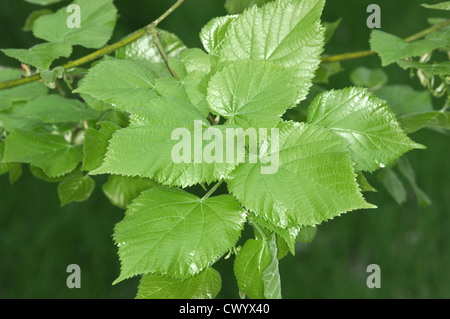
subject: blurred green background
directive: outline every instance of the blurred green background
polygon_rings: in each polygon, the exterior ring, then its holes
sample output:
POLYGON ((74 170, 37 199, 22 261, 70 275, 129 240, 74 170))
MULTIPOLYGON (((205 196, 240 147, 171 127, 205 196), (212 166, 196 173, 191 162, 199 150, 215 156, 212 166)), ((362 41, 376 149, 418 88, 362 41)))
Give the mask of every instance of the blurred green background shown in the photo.
MULTIPOLYGON (((320 226, 315 240, 309 245, 297 244, 295 256, 289 256, 281 261, 282 293, 285 298, 450 298, 450 292, 450 144, 448 136, 424 130, 410 136, 416 141, 427 146, 428 150, 414 150, 407 155, 416 171, 418 184, 427 193, 433 202, 431 206, 419 207, 411 189, 408 194, 408 202, 400 207, 373 177, 368 178, 379 191, 366 194, 368 201, 379 206, 377 210, 351 212, 320 226), (381 266, 381 289, 368 289, 366 285, 366 267, 373 263, 381 266)), ((11 186, 7 176, 0 176, 0 298, 134 298, 139 279, 135 278, 111 287, 112 281, 119 275, 119 262, 111 236, 114 225, 122 219, 124 211, 111 205, 100 190, 105 177, 96 177, 97 187, 92 197, 86 203, 72 204, 60 209, 55 185, 34 179, 25 165, 24 174, 18 182, 11 186), (68 289, 66 285, 66 267, 73 263, 81 265, 81 289, 68 289)), ((382 11, 382 30, 404 37, 428 27, 426 17, 443 17, 443 12, 425 9, 418 5, 425 1, 359 0, 328 0, 322 20, 334 21, 342 16, 344 20, 324 52, 332 54, 368 49, 370 30, 366 26, 366 8, 371 3, 378 3, 382 11)), ((161 24, 161 27, 175 33, 190 47, 200 47, 198 32, 214 16, 225 15, 224 0, 187 0, 185 4, 161 24)), ((29 33, 21 30, 27 15, 40 7, 17 0, 0 0, 0 48, 27 48, 39 42, 29 33)), ((114 0, 120 15, 112 42, 149 23, 167 9, 174 0, 114 0)), ((356 66, 380 67, 380 60, 376 56, 342 63, 346 71, 333 77, 327 88, 342 88, 350 85, 349 74, 356 66)), ((238 298, 238 290, 232 272, 233 257, 215 264, 224 279, 220 298, 238 298)), ((409 73, 392 64, 384 70, 389 74, 389 84, 407 83, 417 89, 421 88, 417 79, 410 79, 409 73)), ((15 61, 0 54, 0 66, 20 67, 15 61)), ((87 50, 76 48, 74 57, 82 56, 87 50)), ((50 6, 56 10, 61 4, 50 6)))

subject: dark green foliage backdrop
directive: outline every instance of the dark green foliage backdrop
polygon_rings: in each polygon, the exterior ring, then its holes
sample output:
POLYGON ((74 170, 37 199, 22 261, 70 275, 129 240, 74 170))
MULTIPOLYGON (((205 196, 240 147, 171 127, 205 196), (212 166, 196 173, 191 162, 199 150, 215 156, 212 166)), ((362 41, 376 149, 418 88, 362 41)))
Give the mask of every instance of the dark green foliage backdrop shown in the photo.
MULTIPOLYGON (((415 141, 427 146, 428 150, 415 150, 407 155, 416 170, 419 185, 432 198, 433 206, 419 208, 411 190, 408 203, 402 206, 397 205, 376 180, 370 179, 379 192, 366 195, 369 202, 378 205, 380 209, 348 213, 319 227, 318 235, 310 246, 298 245, 296 256, 288 256, 280 262, 284 298, 322 297, 341 298, 361 297, 374 298, 445 298, 450 296, 450 242, 448 234, 450 227, 450 173, 448 165, 450 161, 449 137, 430 131, 423 131, 411 136, 415 141), (380 264, 382 274, 381 289, 367 289, 365 268, 372 263, 380 264)), ((36 180, 24 165, 24 174, 16 184, 10 186, 6 175, 0 178, 0 298, 131 298, 135 296, 138 279, 127 280, 111 288, 111 283, 119 275, 119 262, 111 236, 114 224, 122 219, 123 211, 111 205, 101 192, 102 177, 96 178, 97 186, 95 193, 87 202, 60 208, 55 185, 36 180), (79 264, 82 272, 82 288, 70 290, 66 286, 66 266, 73 263, 79 264)), ((368 49, 369 30, 365 25, 367 5, 375 1, 345 0, 331 0, 326 4, 323 19, 331 22, 342 16, 343 21, 334 38, 327 46, 327 53, 331 54, 368 49)), ((225 14, 222 0, 188 0, 181 8, 162 23, 161 27, 178 34, 187 46, 199 47, 198 32, 210 18, 225 14)), ((418 6, 422 1, 384 1, 376 1, 382 7, 382 30, 404 37, 426 28, 426 17, 439 16, 440 11, 430 11, 418 6)), ((28 48, 37 42, 31 35, 20 30, 27 15, 37 7, 19 0, 0 0, 0 48, 28 48)), ((113 41, 151 22, 174 1, 115 0, 120 16, 113 41)), ((377 56, 343 63, 346 71, 332 78, 329 88, 342 88, 350 85, 349 74, 356 66, 380 67, 377 56)), ((409 80, 409 74, 392 64, 386 70, 389 76, 389 84, 406 83, 420 89, 417 79, 409 80)), ((233 280, 224 280, 220 298, 238 298, 237 286, 233 280)), ((223 278, 232 278, 232 258, 216 265, 223 278)), ((19 67, 14 61, 0 54, 0 65, 19 67)), ((75 57, 85 54, 85 50, 77 48, 75 57)))

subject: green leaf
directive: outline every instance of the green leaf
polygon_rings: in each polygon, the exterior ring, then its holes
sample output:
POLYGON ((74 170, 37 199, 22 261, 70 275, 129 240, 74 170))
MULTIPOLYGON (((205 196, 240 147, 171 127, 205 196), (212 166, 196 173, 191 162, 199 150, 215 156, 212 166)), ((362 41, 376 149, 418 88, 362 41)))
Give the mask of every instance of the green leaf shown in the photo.
POLYGON ((136 299, 214 299, 220 291, 222 283, 220 275, 217 271, 210 267, 209 267, 197 275, 185 280, 174 279, 172 278, 150 274, 147 274, 143 276, 140 282, 136 299))
POLYGON ((414 148, 424 148, 424 146, 411 141, 401 128, 394 115, 385 102, 379 99, 365 89, 352 87, 346 89, 326 92, 316 97, 308 110, 308 122, 328 128, 345 139, 349 144, 352 159, 355 163, 356 170, 373 171, 381 167, 386 166, 406 152, 414 148))
POLYGON ((437 18, 429 18, 428 17, 427 22, 431 25, 439 24, 446 21, 446 19, 444 18, 439 18, 435 17, 437 18))
POLYGON ((428 112, 415 113, 407 114, 398 118, 400 122, 404 128, 407 133, 412 133, 426 127, 442 128, 443 129, 450 130, 450 112, 432 111, 428 112))
POLYGON ((233 21, 237 18, 237 15, 227 15, 229 16, 218 17, 213 19, 205 25, 202 29, 200 33, 200 38, 205 49, 208 53, 212 54, 216 54, 221 44, 225 37, 230 24, 233 21))
POLYGON ((74 176, 70 177, 64 181, 59 184, 57 189, 61 204, 61 206, 64 206, 71 202, 82 202, 88 199, 95 187, 95 182, 90 176, 86 175, 87 176, 74 176))
POLYGON ((423 206, 427 206, 432 204, 431 200, 423 190, 418 187, 420 186, 417 185, 415 172, 407 158, 400 158, 397 164, 399 164, 397 166, 400 172, 406 179, 410 184, 413 190, 417 197, 419 205, 423 206))
POLYGON ((236 14, 241 13, 246 9, 251 7, 255 5, 260 6, 261 6, 273 0, 226 0, 225 4, 224 6, 228 13, 232 14, 236 14))
POLYGON ((33 28, 33 33, 35 37, 51 42, 66 41, 73 45, 80 45, 89 48, 95 49, 100 48, 106 44, 112 35, 115 26, 117 11, 112 0, 76 0, 72 3, 80 7, 80 20, 81 18, 80 28, 70 28, 67 23, 73 13, 67 11, 67 7, 64 7, 53 14, 40 17, 35 22, 33 28))
MULTIPOLYGON (((186 70, 187 74, 198 71, 206 75, 211 72, 212 66, 216 62, 216 58, 209 55, 202 50, 197 48, 191 48, 193 49, 188 49, 180 53, 180 58, 186 70)), ((185 76, 180 75, 181 78, 184 78, 185 76)))
POLYGON ((377 190, 370 185, 363 173, 364 172, 358 171, 357 174, 357 182, 362 192, 377 192, 377 190))
POLYGON ((67 143, 61 136, 39 133, 16 130, 9 134, 5 141, 5 148, 3 162, 12 162, 29 163, 39 167, 50 177, 58 177, 74 170, 82 158, 82 152, 80 147, 67 143))
POLYGON ((40 72, 40 76, 43 81, 45 85, 52 89, 55 89, 56 87, 57 74, 55 72, 46 70, 44 70, 40 72))
POLYGON ((354 85, 359 86, 365 87, 371 90, 375 90, 378 89, 388 82, 388 78, 385 72, 381 68, 375 69, 370 69, 362 66, 355 69, 350 75, 351 80, 354 85))
POLYGON ((22 108, 16 114, 26 117, 41 119, 43 122, 52 124, 59 123, 74 123, 82 121, 95 119, 99 117, 100 113, 88 108, 80 101, 73 99, 64 98, 59 95, 47 95, 36 98, 30 101, 22 108))
POLYGON ((149 100, 158 96, 155 90, 155 79, 156 77, 150 64, 144 61, 132 60, 106 60, 91 68, 88 74, 74 93, 80 93, 87 94, 98 100, 111 104, 120 109, 126 109, 127 107, 142 106, 149 100))
POLYGON ((378 174, 378 178, 384 186, 388 192, 394 199, 399 205, 403 204, 406 200, 407 195, 406 190, 402 182, 397 175, 392 169, 384 169, 378 174))
POLYGON ((267 243, 269 248, 270 254, 272 258, 271 262, 266 268, 262 270, 261 277, 264 287, 264 295, 265 299, 281 299, 281 283, 278 264, 278 258, 276 237, 274 233, 271 238, 267 243))
MULTIPOLYGON (((187 127, 178 135, 182 141, 171 139, 174 130, 171 126, 151 124, 139 127, 131 127, 115 132, 109 146, 104 162, 101 167, 91 172, 91 174, 106 174, 104 173, 132 176, 148 177, 164 185, 186 187, 201 183, 211 183, 228 176, 238 163, 238 158, 228 161, 207 162, 203 160, 195 162, 199 154, 204 154, 208 142, 201 143, 201 149, 196 152, 195 145, 200 145, 195 141, 197 136, 207 136, 214 133, 225 137, 227 128, 235 128, 230 126, 216 126, 210 130, 207 126, 200 129, 193 127, 187 127), (178 153, 173 154, 178 147, 181 151, 180 157, 183 161, 183 155, 188 152, 187 162, 175 162, 172 156, 178 156, 178 153)), ((223 141, 222 147, 228 142, 223 141)))
MULTIPOLYGON (((434 35, 428 35, 425 39, 416 41, 409 43, 400 38, 385 32, 378 30, 374 30, 371 34, 370 44, 372 50, 378 53, 382 61, 382 67, 405 58, 419 56, 432 51, 436 49, 448 46, 449 40, 447 36, 447 43, 438 36, 434 35)), ((439 32, 447 32, 442 30, 439 32)))
POLYGON ((116 175, 110 175, 107 182, 102 186, 103 191, 113 205, 117 206, 121 208, 126 209, 131 202, 136 198, 144 191, 150 188, 158 185, 157 183, 145 178, 131 177, 116 175))
MULTIPOLYGON (((158 50, 154 44, 152 35, 150 33, 145 36, 140 38, 133 42, 121 48, 116 51, 116 58, 123 59, 141 59, 153 63, 164 62, 158 50)), ((158 29, 160 42, 168 57, 175 57, 179 56, 180 52, 187 49, 183 42, 174 34, 164 30, 158 29)))
MULTIPOLYGON (((180 100, 165 98, 157 98, 149 101, 140 108, 129 108, 132 124, 127 128, 116 131, 110 142, 104 163, 99 169, 94 170, 91 174, 114 174, 147 177, 165 185, 186 187, 199 183, 210 183, 226 177, 243 158, 243 152, 234 152, 234 158, 221 156, 206 161, 203 156, 207 150, 217 146, 217 151, 222 150, 222 154, 227 155, 223 150, 231 136, 228 138, 226 132, 228 128, 236 128, 229 125, 219 125, 212 127, 203 119, 203 115, 190 104, 180 100), (210 137, 211 141, 201 141, 202 137, 206 138, 210 137), (220 136, 224 137, 222 142, 220 136)), ((244 132, 238 132, 238 136, 242 136, 244 132)))
POLYGON ((406 114, 419 112, 432 111, 433 107, 430 95, 426 90, 421 91, 417 91, 413 90, 411 86, 405 85, 389 85, 377 90, 374 94, 387 102, 394 113, 398 115, 402 115, 406 114))
POLYGON ((9 174, 9 181, 12 186, 21 176, 23 171, 22 169, 22 165, 19 163, 10 163, 9 174))
POLYGON ((186 279, 199 273, 206 268, 235 244, 239 237, 246 218, 246 213, 234 199, 228 195, 207 198, 203 200, 191 194, 176 188, 156 187, 143 192, 129 207, 123 221, 116 225, 114 239, 119 248, 119 254, 121 261, 121 274, 114 284, 124 279, 140 274, 151 273, 181 279, 186 279))
POLYGON ((32 31, 33 25, 34 27, 34 22, 40 17, 46 15, 51 14, 54 12, 51 10, 47 9, 43 9, 41 10, 37 10, 31 13, 27 18, 24 26, 22 30, 25 31, 32 31))
POLYGON ((299 88, 298 100, 302 100, 306 97, 316 70, 320 63, 320 55, 323 49, 324 41, 324 29, 320 23, 320 18, 324 4, 324 0, 306 0, 302 1, 286 0, 271 2, 259 9, 255 6, 241 14, 238 18, 231 23, 219 51, 222 60, 233 61, 246 59, 255 60, 266 60, 278 63, 282 66, 293 70, 296 76, 295 80, 299 88))
POLYGON ((336 30, 339 26, 342 20, 342 18, 340 18, 333 22, 323 22, 323 26, 325 27, 325 37, 324 42, 327 43, 331 40, 334 35, 336 30))
POLYGON ((450 1, 445 1, 447 2, 443 2, 435 4, 421 4, 421 6, 425 7, 425 8, 441 10, 450 10, 450 1))
POLYGON ((18 60, 23 63, 31 65, 35 67, 40 70, 48 70, 52 62, 56 59, 60 57, 69 57, 72 52, 72 46, 67 42, 54 42, 50 43, 45 43, 36 45, 27 50, 28 49, 2 49, 1 51, 6 55, 13 58, 18 60))
POLYGON ((234 170, 227 182, 230 192, 242 203, 244 207, 277 226, 283 228, 309 225, 313 226, 351 210, 375 207, 365 202, 356 183, 356 178, 345 140, 325 129, 315 125, 302 123, 285 122, 278 125, 279 131, 279 138, 278 143, 275 135, 271 137, 274 141, 267 142, 267 153, 262 158, 270 163, 271 167, 258 161, 257 163, 243 163, 234 170), (273 148, 272 144, 279 144, 279 151, 273 148), (269 170, 264 172, 263 167, 269 170))
POLYGON ((310 244, 315 237, 317 232, 317 227, 305 226, 300 229, 297 239, 298 239, 298 241, 304 244, 310 244))
POLYGON ((239 251, 236 256, 234 264, 234 271, 240 291, 244 293, 253 299, 261 299, 265 298, 265 286, 262 279, 263 271, 271 265, 273 261, 273 256, 271 253, 268 243, 262 240, 249 239, 239 251))
POLYGON ((398 61, 397 64, 404 69, 413 68, 421 70, 427 73, 438 75, 450 75, 450 62, 445 62, 429 64, 417 62, 415 61, 398 61))
MULTIPOLYGON (((277 255, 277 259, 280 260, 282 259, 289 253, 290 249, 286 241, 280 236, 276 234, 277 255)), ((294 256, 295 254, 295 250, 293 254, 294 256)))
POLYGON ((87 171, 91 171, 101 166, 103 162, 107 149, 110 140, 114 132, 121 128, 113 122, 107 122, 103 121, 98 123, 100 127, 99 131, 93 128, 88 128, 85 133, 84 147, 83 148, 84 154, 82 170, 87 171))
POLYGON ((215 74, 209 82, 207 98, 210 107, 214 112, 227 118, 229 124, 234 124, 246 129, 251 127, 257 129, 263 127, 271 128, 275 126, 281 121, 281 117, 287 109, 295 105, 295 101, 298 94, 296 86, 293 82, 293 72, 285 69, 273 63, 260 61, 239 61, 226 68, 221 72, 215 74))
POLYGON ((27 2, 34 4, 42 5, 43 6, 52 4, 57 3, 62 1, 64 0, 24 0, 27 2))

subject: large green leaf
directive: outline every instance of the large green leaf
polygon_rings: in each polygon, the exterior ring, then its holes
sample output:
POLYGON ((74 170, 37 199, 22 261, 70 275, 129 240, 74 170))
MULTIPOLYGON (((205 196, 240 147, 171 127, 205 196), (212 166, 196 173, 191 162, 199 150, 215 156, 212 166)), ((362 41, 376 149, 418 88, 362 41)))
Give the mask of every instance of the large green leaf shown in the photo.
POLYGON ((130 177, 117 175, 110 175, 107 182, 102 186, 103 191, 108 198, 111 202, 113 204, 121 208, 126 209, 131 202, 136 198, 144 191, 150 188, 158 185, 157 183, 145 178, 134 177, 130 177))
POLYGON ((1 51, 8 56, 16 59, 23 63, 31 65, 41 70, 48 70, 52 62, 56 59, 60 57, 69 57, 72 52, 72 46, 67 42, 54 42, 50 43, 45 43, 36 45, 27 50, 28 49, 2 49, 1 51))
MULTIPOLYGON (((104 162, 101 167, 90 173, 95 174, 102 174, 106 173, 133 176, 148 177, 164 185, 184 187, 199 183, 210 183, 226 177, 243 158, 244 153, 235 151, 233 159, 224 150, 228 142, 233 136, 228 137, 227 130, 236 128, 229 125, 219 125, 211 127, 204 117, 192 104, 177 99, 159 98, 150 101, 145 105, 139 108, 130 108, 132 124, 127 128, 119 130, 114 133, 109 145, 104 162), (218 158, 207 160, 203 155, 210 155, 207 151, 212 149, 216 145, 218 158), (209 137, 211 141, 203 140, 209 137), (219 150, 224 156, 220 156, 219 150)), ((244 134, 238 132, 238 136, 244 134)))
POLYGON ((126 109, 126 107, 139 106, 143 105, 150 99, 157 97, 155 90, 155 79, 156 77, 150 64, 145 61, 123 60, 107 60, 98 64, 89 71, 89 73, 82 82, 80 86, 73 92, 87 94, 97 99, 115 106, 121 109, 126 109))
POLYGON ((406 152, 414 148, 423 148, 423 146, 410 140, 402 129, 385 101, 379 99, 365 89, 352 87, 345 89, 328 91, 315 98, 308 110, 308 122, 316 124, 330 129, 348 141, 352 159, 355 163, 356 170, 373 171, 381 167, 386 166, 406 152))
POLYGON ((239 61, 226 68, 221 72, 215 74, 209 82, 207 99, 210 107, 212 110, 228 119, 227 123, 239 125, 245 129, 250 127, 257 129, 261 127, 265 127, 270 128, 276 126, 281 120, 281 116, 290 107, 294 105, 297 95, 297 89, 293 79, 293 72, 270 62, 260 61, 239 61))
POLYGON ((80 28, 68 28, 67 21, 72 13, 67 12, 67 7, 62 8, 55 13, 50 15, 46 15, 39 18, 35 21, 33 28, 33 33, 35 37, 51 42, 66 41, 73 45, 80 45, 89 48, 99 48, 105 45, 111 37, 115 26, 117 11, 112 0, 76 0, 72 3, 80 7, 81 23, 80 28))
POLYGON ((295 71, 297 84, 299 88, 298 100, 302 100, 306 97, 316 70, 320 63, 320 55, 323 49, 324 41, 324 29, 320 23, 320 18, 324 4, 324 0, 281 0, 279 1, 271 2, 260 8, 255 6, 241 14, 238 18, 231 23, 219 51, 219 55, 224 60, 232 61, 245 59, 258 60, 266 60, 278 63, 287 68, 291 68, 295 71))
POLYGON ((88 199, 95 187, 95 182, 91 177, 86 175, 87 176, 74 176, 70 177, 58 185, 57 191, 61 202, 61 206, 64 206, 71 202, 82 202, 88 199))
POLYGON ((254 163, 245 163, 238 166, 227 181, 229 189, 233 194, 245 207, 278 227, 283 228, 308 225, 316 225, 340 215, 345 212, 357 209, 375 207, 364 200, 355 181, 356 177, 345 140, 328 130, 315 125, 302 123, 285 122, 278 124, 279 134, 279 140, 272 134, 266 154, 262 159, 271 163, 272 169, 263 173, 262 167, 269 166, 260 162, 254 163), (279 151, 272 147, 279 144, 279 151))
POLYGON ((143 276, 140 282, 136 299, 214 299, 220 291, 222 282, 220 275, 217 271, 210 267, 206 269, 199 274, 190 278, 183 280, 149 274, 143 276))
MULTIPOLYGON (((116 51, 116 57, 120 59, 142 59, 153 63, 164 62, 158 50, 154 44, 152 35, 150 33, 121 48, 116 51)), ((174 34, 164 30, 158 29, 161 44, 168 57, 177 57, 181 51, 185 50, 187 48, 180 39, 174 34)))
POLYGON ((142 193, 129 207, 123 221, 116 225, 114 239, 119 247, 119 254, 122 266, 120 276, 115 283, 135 275, 149 273, 168 276, 180 279, 186 279, 199 273, 234 245, 239 237, 246 218, 246 213, 230 195, 224 195, 202 199, 176 188, 156 187, 142 193))
POLYGON ((43 169, 44 173, 50 177, 57 177, 65 174, 75 169, 82 157, 82 152, 79 146, 71 145, 60 136, 47 134, 15 130, 9 134, 5 141, 5 148, 3 162, 11 162, 30 163, 43 169))

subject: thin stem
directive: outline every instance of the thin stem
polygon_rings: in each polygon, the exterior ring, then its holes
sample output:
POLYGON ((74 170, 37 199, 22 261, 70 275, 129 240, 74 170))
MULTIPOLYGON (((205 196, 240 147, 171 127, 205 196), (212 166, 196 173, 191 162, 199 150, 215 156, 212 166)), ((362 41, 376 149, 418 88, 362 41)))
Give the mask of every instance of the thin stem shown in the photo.
POLYGON ((223 182, 223 180, 217 183, 205 194, 201 200, 202 201, 203 201, 210 197, 217 189, 223 182))
POLYGON ((341 61, 349 60, 359 58, 365 57, 373 55, 376 55, 376 52, 368 50, 364 51, 360 51, 349 53, 340 54, 324 57, 321 60, 322 63, 327 63, 341 61))
MULTIPOLYGON (((135 41, 148 33, 150 28, 154 28, 184 2, 186 0, 179 0, 163 14, 153 22, 147 26, 131 34, 119 41, 115 43, 98 50, 88 55, 74 61, 67 63, 62 66, 65 70, 69 70, 79 66, 93 61, 111 53, 124 46, 135 41)), ((42 79, 39 73, 34 75, 23 77, 19 79, 12 80, 3 82, 0 83, 0 90, 6 89, 26 84, 32 82, 42 79)))
POLYGON ((168 16, 184 2, 186 0, 178 0, 174 5, 170 7, 167 11, 154 21, 154 23, 155 27, 168 16))
POLYGON ((404 39, 404 41, 409 42, 411 42, 417 40, 426 36, 436 31, 445 27, 450 24, 450 19, 437 24, 436 24, 422 31, 415 34, 404 39))
POLYGON ((263 239, 265 241, 267 241, 267 238, 260 226, 249 216, 248 217, 249 221, 250 221, 260 235, 263 239))
MULTIPOLYGON (((364 51, 360 51, 335 55, 324 57, 321 59, 322 63, 326 63, 333 62, 342 61, 361 58, 378 54, 374 51, 366 50, 364 51)), ((450 19, 440 23, 432 26, 426 29, 408 37, 403 40, 406 42, 411 42, 422 38, 436 31, 445 27, 450 24, 450 19)))
POLYGON ((167 68, 171 74, 174 78, 179 79, 179 77, 169 64, 169 60, 167 55, 161 42, 159 37, 159 33, 155 26, 151 25, 148 29, 152 36, 154 45, 155 45, 163 60, 167 68))

